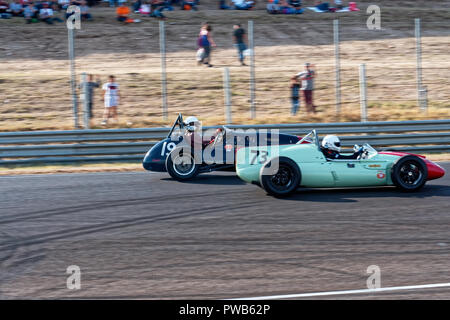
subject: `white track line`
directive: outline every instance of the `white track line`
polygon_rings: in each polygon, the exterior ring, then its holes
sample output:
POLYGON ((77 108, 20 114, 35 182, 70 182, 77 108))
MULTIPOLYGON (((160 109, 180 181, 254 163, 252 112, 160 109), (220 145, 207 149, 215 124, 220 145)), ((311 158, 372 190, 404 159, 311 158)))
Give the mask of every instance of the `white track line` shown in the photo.
POLYGON ((408 286, 404 286, 390 287, 374 289, 364 289, 354 290, 334 291, 324 292, 306 293, 298 294, 278 295, 269 296, 251 297, 241 298, 231 299, 232 300, 273 300, 280 299, 299 298, 310 297, 327 296, 338 295, 361 294, 368 294, 384 292, 405 290, 422 289, 436 288, 445 287, 450 287, 450 283, 439 283, 437 284, 416 285, 408 286))

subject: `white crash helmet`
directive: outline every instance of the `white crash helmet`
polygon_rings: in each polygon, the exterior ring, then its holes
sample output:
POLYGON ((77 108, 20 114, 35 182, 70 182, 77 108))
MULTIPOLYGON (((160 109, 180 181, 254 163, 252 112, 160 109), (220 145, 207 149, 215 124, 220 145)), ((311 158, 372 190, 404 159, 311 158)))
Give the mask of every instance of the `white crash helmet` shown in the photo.
POLYGON ((333 135, 328 135, 324 137, 322 141, 322 146, 323 148, 335 151, 340 152, 341 148, 341 145, 340 140, 337 136, 333 135))
POLYGON ((193 132, 191 131, 195 131, 196 128, 199 123, 199 120, 194 116, 189 116, 183 121, 185 125, 187 130, 193 132))

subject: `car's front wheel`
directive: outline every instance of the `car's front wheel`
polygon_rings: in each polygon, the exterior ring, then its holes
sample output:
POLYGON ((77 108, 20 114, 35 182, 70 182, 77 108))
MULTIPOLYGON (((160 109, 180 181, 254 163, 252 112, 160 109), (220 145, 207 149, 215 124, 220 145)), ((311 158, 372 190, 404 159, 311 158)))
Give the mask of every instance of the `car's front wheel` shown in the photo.
POLYGON ((195 158, 192 152, 185 148, 176 148, 167 156, 166 163, 166 169, 170 176, 178 181, 183 181, 191 179, 198 175, 200 167, 200 165, 195 162, 195 158))
POLYGON ((391 170, 391 178, 394 185, 404 191, 417 191, 425 185, 427 179, 428 173, 427 167, 424 161, 420 158, 416 156, 409 155, 400 158, 394 165, 391 170))
POLYGON ((261 168, 260 177, 260 183, 263 189, 269 194, 278 197, 282 197, 287 196, 295 192, 299 185, 301 180, 301 172, 297 164, 292 160, 281 156, 280 158, 274 159, 268 162, 261 168))

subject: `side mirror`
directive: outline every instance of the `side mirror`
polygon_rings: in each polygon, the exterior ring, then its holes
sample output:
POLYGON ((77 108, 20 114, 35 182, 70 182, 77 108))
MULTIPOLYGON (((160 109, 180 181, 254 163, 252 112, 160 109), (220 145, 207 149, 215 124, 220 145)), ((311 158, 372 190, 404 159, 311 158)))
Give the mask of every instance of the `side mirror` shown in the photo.
POLYGON ((359 150, 360 148, 360 146, 356 144, 355 144, 353 148, 354 153, 355 152, 359 150))

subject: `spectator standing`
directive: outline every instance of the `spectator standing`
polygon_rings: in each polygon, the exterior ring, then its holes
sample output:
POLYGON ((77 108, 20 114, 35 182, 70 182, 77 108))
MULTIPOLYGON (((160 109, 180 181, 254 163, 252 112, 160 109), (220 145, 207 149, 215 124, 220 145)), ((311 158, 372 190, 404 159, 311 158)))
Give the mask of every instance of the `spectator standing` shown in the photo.
POLYGON ((90 73, 87 78, 87 82, 80 84, 80 89, 82 89, 84 93, 84 89, 86 86, 87 92, 87 96, 84 98, 87 99, 87 105, 88 109, 89 119, 93 119, 94 118, 93 107, 94 89, 100 87, 100 80, 97 76, 97 79, 94 83, 94 76, 90 73))
POLYGON ((233 28, 234 28, 233 36, 234 42, 235 47, 236 47, 238 52, 239 60, 242 66, 243 66, 247 65, 244 63, 245 56, 244 58, 244 52, 247 48, 245 41, 246 39, 246 33, 244 29, 242 28, 240 24, 235 24, 233 28))
POLYGON ((204 54, 201 60, 199 60, 199 64, 203 63, 209 67, 213 67, 210 63, 211 57, 211 47, 216 47, 216 45, 213 39, 211 34, 212 28, 208 23, 204 23, 201 28, 199 35, 198 41, 198 45, 199 47, 204 49, 204 54))
POLYGON ((105 108, 103 118, 102 125, 106 125, 109 118, 113 117, 117 123, 117 109, 120 97, 119 86, 115 81, 115 76, 111 75, 109 77, 109 81, 102 86, 103 92, 104 93, 103 98, 105 108))
POLYGON ((316 112, 316 108, 313 103, 314 78, 315 78, 317 74, 316 73, 313 69, 313 66, 309 63, 305 63, 305 71, 299 73, 295 76, 298 78, 302 81, 301 84, 301 89, 303 93, 304 98, 307 112, 311 112, 315 113, 316 112))
POLYGON ((290 87, 291 91, 291 98, 292 104, 291 115, 295 116, 300 106, 300 90, 301 86, 299 81, 298 80, 297 76, 293 76, 291 79, 290 87))

